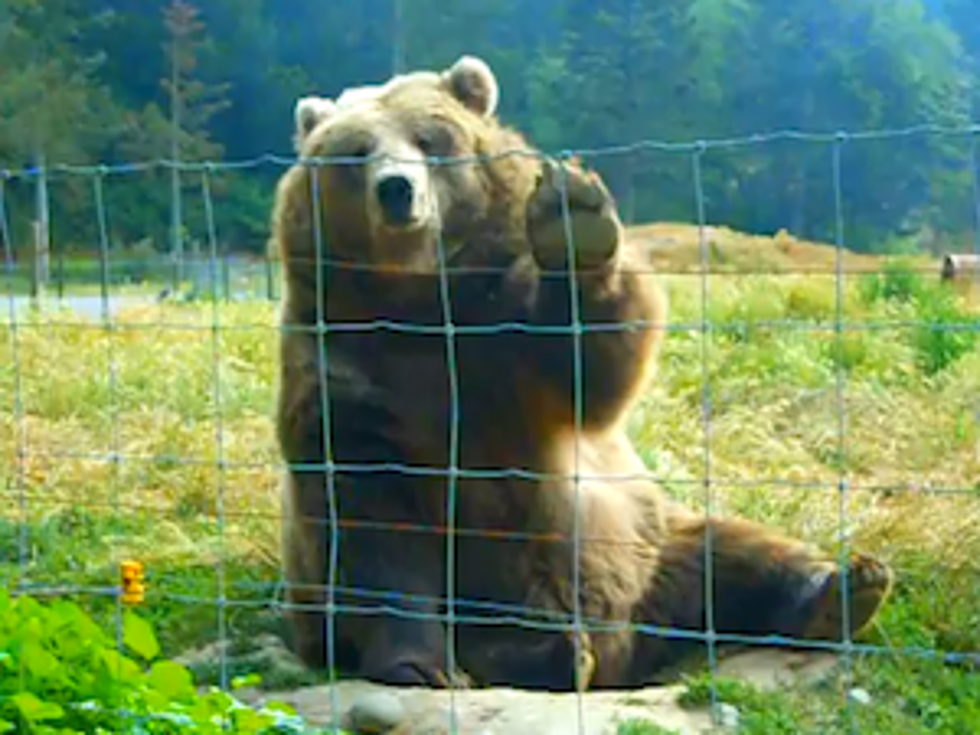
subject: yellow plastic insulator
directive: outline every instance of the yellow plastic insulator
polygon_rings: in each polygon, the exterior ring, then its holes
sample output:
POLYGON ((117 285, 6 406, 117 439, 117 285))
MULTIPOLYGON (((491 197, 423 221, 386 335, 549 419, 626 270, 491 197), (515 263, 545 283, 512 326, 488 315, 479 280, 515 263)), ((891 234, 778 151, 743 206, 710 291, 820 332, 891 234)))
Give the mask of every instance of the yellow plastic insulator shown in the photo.
POLYGON ((145 592, 146 586, 144 580, 144 568, 142 563, 134 560, 127 560, 120 563, 120 572, 122 587, 121 599, 124 604, 137 604, 144 601, 145 592))

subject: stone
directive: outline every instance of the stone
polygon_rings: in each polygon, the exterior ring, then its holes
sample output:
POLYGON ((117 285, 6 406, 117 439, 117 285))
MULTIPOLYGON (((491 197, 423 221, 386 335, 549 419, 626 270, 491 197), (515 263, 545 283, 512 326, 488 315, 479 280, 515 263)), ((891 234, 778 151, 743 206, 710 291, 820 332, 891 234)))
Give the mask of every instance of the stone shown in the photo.
POLYGON ((727 703, 719 703, 719 719, 722 727, 734 730, 738 728, 740 721, 740 713, 736 706, 727 703))
MULTIPOLYGON (((332 685, 272 685, 273 690, 248 687, 234 693, 246 705, 258 707, 275 700, 290 705, 309 726, 330 728, 337 726, 357 735, 510 735, 529 732, 538 735, 616 735, 624 721, 644 721, 681 735, 699 735, 719 731, 712 721, 710 707, 682 707, 677 700, 686 688, 679 684, 660 685, 632 691, 595 691, 580 695, 573 693, 552 694, 503 688, 456 690, 437 690, 420 687, 390 687, 357 680, 341 680, 332 685)), ((762 690, 812 685, 833 675, 839 659, 832 653, 783 651, 772 649, 757 649, 721 657, 717 675, 739 679, 762 690)), ((726 731, 738 722, 738 708, 722 703, 721 719, 726 731)), ((212 657, 222 653, 220 647, 208 651, 212 657)), ((268 650, 278 648, 267 644, 259 647, 268 650)), ((850 695, 859 702, 863 697, 850 695)))
POLYGON ((374 691, 366 694, 351 705, 347 718, 350 728, 358 732, 367 735, 387 733, 393 730, 401 724, 405 716, 405 710, 399 698, 390 692, 382 691, 374 691))
POLYGON ((859 687, 853 687, 848 693, 848 697, 851 702, 861 705, 867 705, 871 703, 871 694, 866 690, 859 687))

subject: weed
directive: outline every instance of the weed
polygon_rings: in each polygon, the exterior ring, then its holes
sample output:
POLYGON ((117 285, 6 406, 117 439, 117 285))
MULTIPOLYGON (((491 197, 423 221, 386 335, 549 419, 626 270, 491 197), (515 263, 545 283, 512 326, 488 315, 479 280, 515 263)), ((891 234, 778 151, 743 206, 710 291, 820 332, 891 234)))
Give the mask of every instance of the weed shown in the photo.
POLYGON ((905 259, 895 258, 884 261, 881 272, 867 275, 862 280, 861 294, 868 303, 872 303, 882 300, 910 303, 916 300, 922 293, 925 287, 921 277, 905 259))
POLYGON ((887 261, 882 273, 866 276, 862 283, 862 295, 866 303, 889 302, 911 306, 915 324, 911 331, 910 341, 917 353, 919 366, 926 375, 934 375, 948 368, 960 358, 974 350, 980 330, 980 320, 977 315, 968 313, 959 294, 937 281, 928 282, 902 260, 887 261))
POLYGON ((624 721, 619 724, 616 731, 616 735, 679 735, 677 731, 672 729, 666 728, 646 720, 636 718, 624 721))
MULTIPOLYGON (((259 711, 244 706, 228 693, 215 689, 203 694, 197 692, 191 672, 179 664, 159 657, 160 647, 151 625, 130 609, 116 616, 118 634, 110 637, 77 603, 64 599, 45 605, 28 596, 13 598, 0 589, 0 666, 6 674, 0 680, 0 730, 7 732, 130 732, 165 733, 177 731, 255 733, 304 731, 294 711, 284 704, 268 703, 259 711)), ((235 681, 234 688, 256 683, 255 676, 235 681)))

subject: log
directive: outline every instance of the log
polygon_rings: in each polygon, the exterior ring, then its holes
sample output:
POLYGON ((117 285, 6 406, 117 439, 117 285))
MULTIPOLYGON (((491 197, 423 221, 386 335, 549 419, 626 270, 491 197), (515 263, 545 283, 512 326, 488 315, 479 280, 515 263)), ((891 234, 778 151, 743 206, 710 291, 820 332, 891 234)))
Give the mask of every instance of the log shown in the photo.
POLYGON ((941 275, 942 281, 952 281, 971 276, 980 279, 980 254, 947 254, 943 260, 941 275))

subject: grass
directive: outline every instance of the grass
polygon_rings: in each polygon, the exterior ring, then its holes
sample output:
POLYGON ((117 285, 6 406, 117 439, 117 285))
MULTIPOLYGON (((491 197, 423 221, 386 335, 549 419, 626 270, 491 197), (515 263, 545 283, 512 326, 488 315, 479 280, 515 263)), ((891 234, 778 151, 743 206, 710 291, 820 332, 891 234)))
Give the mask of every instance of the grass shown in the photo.
POLYGON ((654 723, 640 719, 631 719, 620 723, 616 731, 616 735, 678 735, 677 731, 659 726, 654 723))
MULTIPOLYGON (((882 262, 862 259, 866 273, 846 278, 841 306, 844 329, 835 329, 837 307, 833 275, 790 273, 784 255, 825 267, 828 250, 767 239, 750 253, 741 241, 727 250, 724 232, 716 255, 730 264, 772 255, 770 274, 713 274, 707 280, 710 335, 702 346, 700 275, 663 276, 672 298, 672 326, 658 379, 631 421, 631 432, 669 492, 701 507, 706 449, 703 403, 710 403, 710 459, 715 512, 740 514, 773 523, 834 550, 844 509, 849 520, 849 543, 883 556, 899 571, 899 589, 868 642, 895 649, 968 655, 980 653, 980 310, 976 297, 940 286, 937 271, 921 276, 900 264, 875 275, 882 262)), ((275 616, 266 610, 278 580, 277 456, 271 420, 276 356, 275 306, 265 301, 227 304, 149 304, 123 310, 111 331, 67 313, 25 315, 13 335, 5 322, 0 343, 0 579, 45 587, 73 588, 87 607, 110 618, 119 560, 132 557, 146 564, 149 589, 142 613, 156 625, 167 656, 215 639, 221 630, 240 641, 275 627, 275 616)), ((849 709, 864 732, 965 733, 980 729, 980 675, 975 668, 909 652, 857 657, 854 683, 871 693, 871 703, 849 709)), ((743 732, 844 733, 837 689, 770 695, 732 687, 722 692, 741 711, 743 732)), ((690 241, 671 256, 677 264, 692 258, 690 241)), ((628 733, 657 733, 648 723, 628 723, 628 733)))

